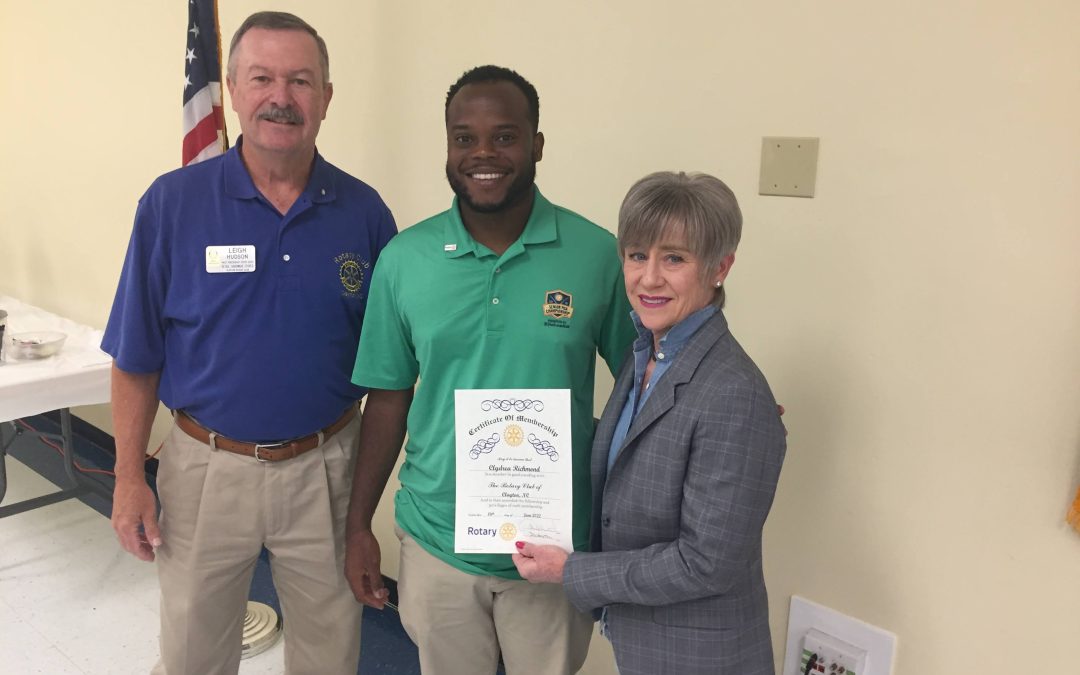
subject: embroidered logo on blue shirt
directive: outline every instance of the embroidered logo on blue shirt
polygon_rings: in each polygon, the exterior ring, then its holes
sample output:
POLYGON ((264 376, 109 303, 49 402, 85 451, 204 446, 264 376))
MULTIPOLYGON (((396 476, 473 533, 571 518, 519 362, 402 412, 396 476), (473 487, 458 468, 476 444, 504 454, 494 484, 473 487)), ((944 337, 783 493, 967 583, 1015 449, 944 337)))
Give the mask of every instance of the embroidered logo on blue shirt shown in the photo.
POLYGON ((334 261, 338 266, 338 274, 345 291, 344 296, 349 297, 357 297, 362 289, 367 270, 370 268, 370 264, 353 253, 345 252, 335 257, 334 261))

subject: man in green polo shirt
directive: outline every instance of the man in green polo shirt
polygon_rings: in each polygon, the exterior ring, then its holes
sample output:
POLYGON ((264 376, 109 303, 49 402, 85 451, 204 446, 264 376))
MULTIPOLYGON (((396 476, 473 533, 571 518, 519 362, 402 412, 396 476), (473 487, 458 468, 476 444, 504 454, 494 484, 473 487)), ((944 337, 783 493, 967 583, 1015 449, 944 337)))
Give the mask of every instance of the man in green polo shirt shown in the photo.
POLYGON ((399 588, 402 624, 419 648, 423 673, 477 675, 495 672, 500 653, 510 673, 572 673, 582 667, 591 637, 591 618, 574 610, 559 585, 527 583, 519 577, 509 555, 471 555, 454 553, 455 497, 454 389, 554 388, 571 390, 575 549, 587 546, 590 500, 589 453, 593 432, 594 370, 598 351, 614 374, 634 337, 614 236, 580 216, 550 203, 534 185, 535 165, 542 157, 544 137, 537 129, 539 103, 535 88, 513 70, 486 65, 465 73, 447 92, 447 177, 457 197, 450 209, 401 232, 383 251, 374 273, 353 381, 369 389, 347 529, 346 574, 359 601, 381 609, 387 595, 381 584, 379 546, 371 532, 371 518, 408 429, 409 439, 395 502, 401 549, 399 588))

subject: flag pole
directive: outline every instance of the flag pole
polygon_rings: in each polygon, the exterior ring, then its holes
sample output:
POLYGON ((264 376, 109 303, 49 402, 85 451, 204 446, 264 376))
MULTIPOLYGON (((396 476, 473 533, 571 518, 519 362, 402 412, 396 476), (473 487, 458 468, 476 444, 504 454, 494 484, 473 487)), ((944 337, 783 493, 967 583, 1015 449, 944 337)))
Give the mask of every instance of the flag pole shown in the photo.
POLYGON ((217 36, 217 46, 219 70, 219 80, 222 84, 222 92, 221 96, 222 106, 215 111, 218 118, 218 123, 221 131, 222 153, 226 152, 230 147, 224 114, 224 104, 226 77, 224 76, 225 62, 223 59, 222 44, 218 6, 219 6, 218 0, 213 0, 214 6, 214 15, 215 33, 217 36))

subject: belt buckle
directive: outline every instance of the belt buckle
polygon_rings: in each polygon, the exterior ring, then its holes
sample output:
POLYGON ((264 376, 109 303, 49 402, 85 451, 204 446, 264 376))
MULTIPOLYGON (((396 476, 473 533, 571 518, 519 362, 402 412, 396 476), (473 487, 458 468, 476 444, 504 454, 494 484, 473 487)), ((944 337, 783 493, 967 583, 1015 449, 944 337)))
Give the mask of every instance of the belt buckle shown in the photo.
POLYGON ((255 453, 254 455, 256 460, 263 463, 267 462, 272 460, 260 456, 260 449, 265 449, 269 450, 278 449, 288 445, 293 441, 280 441, 282 442, 270 443, 255 443, 255 453))

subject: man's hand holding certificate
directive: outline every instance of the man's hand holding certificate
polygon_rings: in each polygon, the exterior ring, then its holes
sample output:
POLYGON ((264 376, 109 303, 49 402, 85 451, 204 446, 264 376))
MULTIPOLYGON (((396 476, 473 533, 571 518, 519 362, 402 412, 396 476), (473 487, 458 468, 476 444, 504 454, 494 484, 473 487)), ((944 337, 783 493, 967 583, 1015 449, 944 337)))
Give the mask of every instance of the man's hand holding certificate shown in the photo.
POLYGON ((556 545, 571 552, 572 484, 570 394, 569 389, 510 389, 506 390, 456 390, 455 395, 456 481, 455 553, 515 553, 514 541, 556 545))

